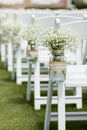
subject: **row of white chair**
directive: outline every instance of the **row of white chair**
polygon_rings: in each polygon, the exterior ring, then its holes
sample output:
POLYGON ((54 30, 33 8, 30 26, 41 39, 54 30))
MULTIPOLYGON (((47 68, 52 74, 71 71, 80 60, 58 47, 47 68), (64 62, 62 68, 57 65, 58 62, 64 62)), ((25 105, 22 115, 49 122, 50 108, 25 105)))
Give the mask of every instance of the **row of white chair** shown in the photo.
MULTIPOLYGON (((23 52, 21 49, 21 47, 19 47, 17 54, 16 52, 17 57, 16 55, 17 64, 15 65, 11 65, 12 64, 14 64, 12 56, 13 55, 12 46, 11 42, 9 42, 8 53, 8 64, 11 63, 10 65, 11 67, 12 67, 11 71, 14 72, 15 67, 16 69, 17 83, 21 83, 25 81, 28 81, 28 75, 23 75, 22 72, 23 74, 22 69, 23 71, 22 67, 23 68, 26 66, 26 67, 28 71, 28 63, 26 62, 27 63, 23 63, 23 59, 22 61, 23 57, 25 59, 27 58, 26 55, 24 57, 23 52), (25 66, 23 65, 25 64, 25 66)), ((42 26, 44 27, 42 28, 53 27, 55 23, 55 19, 58 18, 60 19, 61 23, 65 23, 63 24, 69 27, 72 29, 75 29, 74 31, 82 32, 83 30, 76 30, 77 26, 77 25, 74 25, 73 28, 72 27, 73 22, 72 24, 71 22, 69 26, 69 24, 67 25, 67 22, 69 22, 81 20, 83 18, 80 18, 68 16, 62 15, 64 16, 60 15, 62 16, 46 16, 41 18, 37 18, 33 19, 35 20, 35 23, 37 23, 41 25, 42 26)), ((37 71, 36 75, 38 75, 38 85, 37 83, 37 79, 35 80, 36 84, 34 92, 35 94, 34 93, 35 97, 35 109, 40 109, 40 105, 42 104, 46 104, 46 98, 45 98, 41 96, 40 95, 41 90, 40 89, 40 82, 44 80, 45 81, 49 81, 49 78, 44 77, 46 78, 42 79, 44 78, 40 78, 40 74, 39 71, 40 67, 40 63, 44 63, 47 64, 46 61, 47 63, 46 59, 47 59, 45 55, 45 59, 44 57, 40 57, 40 61, 39 59, 37 68, 34 68, 38 70, 37 71), (43 58, 44 59, 46 60, 44 62, 43 58)), ((76 103, 78 108, 82 107, 82 99, 81 99, 82 97, 81 92, 82 92, 80 88, 80 90, 76 89, 76 95, 78 95, 80 103, 79 104, 78 100, 72 100, 72 103, 76 103)), ((79 26, 78 29, 81 29, 82 25, 81 27, 79 22, 79 25, 78 22, 77 22, 78 26, 79 26)), ((78 62, 80 61, 80 63, 83 61, 81 61, 81 57, 76 59, 80 59, 80 60, 75 61, 78 62)), ((82 20, 84 28, 85 29, 86 29, 85 26, 84 21, 82 20)), ((40 53, 39 57, 41 55, 42 51, 43 51, 44 54, 44 50, 43 50, 41 50, 40 53)), ((71 104, 71 99, 68 102, 67 100, 68 104, 70 102, 71 104)), ((23 17, 19 18, 22 20, 21 18, 25 18, 23 17)), ((87 31, 85 30, 84 30, 85 33, 87 31)), ((26 21, 27 23, 27 20, 26 21)), ((85 22, 86 24, 86 21, 85 22)), ((34 79, 33 80, 34 82, 34 79)), ((28 95, 28 92, 27 93, 28 95)))

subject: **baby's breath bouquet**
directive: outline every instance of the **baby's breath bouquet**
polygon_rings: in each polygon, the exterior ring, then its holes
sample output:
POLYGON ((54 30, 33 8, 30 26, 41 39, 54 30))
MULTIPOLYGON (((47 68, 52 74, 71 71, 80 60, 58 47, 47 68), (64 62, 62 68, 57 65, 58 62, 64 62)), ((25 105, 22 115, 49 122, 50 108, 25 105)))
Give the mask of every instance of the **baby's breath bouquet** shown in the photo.
POLYGON ((39 37, 41 29, 39 25, 35 24, 31 24, 33 25, 28 25, 23 29, 22 30, 20 33, 20 34, 24 40, 25 39, 28 43, 27 50, 27 54, 28 58, 32 59, 36 59, 38 54, 36 47, 37 46, 36 42, 37 44, 37 40, 39 37))
POLYGON ((40 26, 36 24, 34 24, 26 26, 26 28, 22 30, 20 34, 21 34, 22 37, 28 41, 28 44, 36 44, 37 40, 39 37, 40 32, 41 30, 40 26))
POLYGON ((21 30, 24 25, 23 24, 16 21, 17 22, 13 22, 11 25, 11 38, 13 43, 18 43, 16 42, 20 41, 20 37, 19 34, 21 30))
POLYGON ((12 35, 15 36, 19 34, 17 33, 19 33, 21 29, 21 25, 19 23, 15 23, 11 25, 11 26, 12 35))
POLYGON ((79 36, 76 32, 72 32, 70 29, 64 28, 60 27, 62 28, 59 28, 55 33, 53 28, 48 28, 44 31, 42 33, 40 37, 41 38, 40 43, 44 46, 48 47, 51 51, 51 52, 55 53, 64 54, 64 49, 67 49, 71 51, 77 50, 76 49, 80 44, 79 45, 80 41, 79 36))

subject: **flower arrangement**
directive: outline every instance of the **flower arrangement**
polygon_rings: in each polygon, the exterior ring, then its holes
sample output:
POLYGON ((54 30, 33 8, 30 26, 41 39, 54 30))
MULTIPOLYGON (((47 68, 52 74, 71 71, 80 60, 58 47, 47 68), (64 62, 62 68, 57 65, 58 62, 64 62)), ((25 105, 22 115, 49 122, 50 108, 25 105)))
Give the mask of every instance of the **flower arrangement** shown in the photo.
POLYGON ((62 28, 59 28, 55 33, 53 28, 48 28, 44 31, 42 33, 40 37, 41 38, 39 42, 42 44, 40 45, 42 45, 49 48, 49 50, 55 53, 57 52, 61 54, 61 53, 64 54, 64 49, 67 49, 71 51, 77 50, 76 49, 80 44, 79 45, 80 41, 79 36, 76 32, 73 32, 69 29, 65 28, 60 27, 62 28))
POLYGON ((24 28, 24 24, 17 22, 13 22, 11 25, 11 35, 12 43, 16 44, 17 42, 19 45, 20 38, 19 34, 22 28, 23 26, 24 28))
POLYGON ((21 25, 19 23, 15 22, 15 23, 11 25, 11 26, 12 35, 15 36, 19 34, 17 33, 19 33, 21 29, 21 25))
POLYGON ((29 42, 27 43, 29 44, 36 44, 37 40, 39 37, 41 29, 39 25, 35 24, 30 25, 26 26, 26 28, 21 31, 20 35, 29 42))

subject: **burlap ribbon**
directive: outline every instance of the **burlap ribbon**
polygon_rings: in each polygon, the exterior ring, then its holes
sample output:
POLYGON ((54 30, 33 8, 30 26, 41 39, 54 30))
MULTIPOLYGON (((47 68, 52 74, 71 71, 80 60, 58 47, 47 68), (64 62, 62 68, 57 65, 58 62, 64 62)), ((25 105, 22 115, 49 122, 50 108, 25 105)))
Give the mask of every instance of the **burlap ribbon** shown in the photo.
POLYGON ((38 53, 37 50, 27 50, 27 56, 32 59, 37 58, 38 57, 38 53))
POLYGON ((66 71, 66 67, 67 63, 64 61, 51 61, 49 64, 49 70, 52 71, 66 71))

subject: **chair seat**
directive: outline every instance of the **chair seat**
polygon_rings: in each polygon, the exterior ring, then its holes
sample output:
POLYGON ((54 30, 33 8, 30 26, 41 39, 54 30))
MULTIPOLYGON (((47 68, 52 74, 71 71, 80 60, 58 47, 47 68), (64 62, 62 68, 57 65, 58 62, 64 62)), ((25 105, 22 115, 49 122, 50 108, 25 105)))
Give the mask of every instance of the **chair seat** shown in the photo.
POLYGON ((68 86, 71 87, 87 87, 87 77, 85 78, 74 78, 66 79, 65 82, 67 88, 68 86))
POLYGON ((67 87, 69 86, 70 87, 74 87, 72 86, 76 87, 79 86, 77 87, 81 86, 79 87, 83 86, 81 87, 87 87, 87 65, 69 65, 68 67, 67 65, 67 70, 65 83, 67 87))

